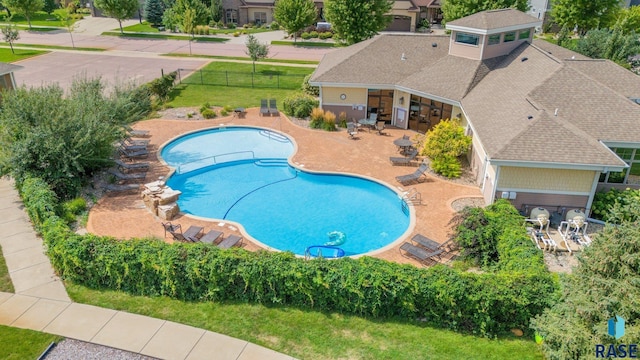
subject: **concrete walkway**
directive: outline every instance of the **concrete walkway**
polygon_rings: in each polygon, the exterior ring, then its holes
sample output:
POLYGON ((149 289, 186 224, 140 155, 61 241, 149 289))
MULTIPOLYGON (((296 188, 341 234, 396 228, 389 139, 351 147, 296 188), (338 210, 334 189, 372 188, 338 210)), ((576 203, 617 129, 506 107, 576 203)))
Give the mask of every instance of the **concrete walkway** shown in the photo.
POLYGON ((269 360, 291 360, 291 357, 248 342, 213 332, 159 319, 72 302, 59 278, 55 274, 49 260, 44 253, 42 241, 35 233, 12 181, 2 178, 0 182, 0 225, 4 230, 0 242, 15 290, 15 294, 0 292, 0 325, 4 325, 40 331, 129 351, 163 359, 221 359, 248 360, 252 359, 269 360))

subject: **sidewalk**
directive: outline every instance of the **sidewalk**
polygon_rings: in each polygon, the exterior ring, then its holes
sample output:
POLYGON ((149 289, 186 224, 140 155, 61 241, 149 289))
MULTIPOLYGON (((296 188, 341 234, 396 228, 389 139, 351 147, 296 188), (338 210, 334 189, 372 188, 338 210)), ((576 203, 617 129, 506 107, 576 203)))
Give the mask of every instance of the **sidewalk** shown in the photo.
POLYGON ((291 357, 251 343, 224 335, 164 320, 72 302, 59 278, 55 274, 48 258, 44 255, 42 241, 35 233, 12 181, 2 178, 0 182, 0 225, 6 230, 0 241, 10 275, 15 288, 15 294, 0 292, 0 325, 4 325, 40 331, 164 359, 211 359, 214 353, 216 359, 255 360, 291 360, 291 357))

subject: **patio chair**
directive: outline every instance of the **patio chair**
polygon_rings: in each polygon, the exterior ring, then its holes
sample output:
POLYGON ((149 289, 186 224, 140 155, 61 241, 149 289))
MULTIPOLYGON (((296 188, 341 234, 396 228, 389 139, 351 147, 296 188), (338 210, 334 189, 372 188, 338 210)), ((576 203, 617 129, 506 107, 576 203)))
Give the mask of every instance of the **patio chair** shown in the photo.
POLYGON ((166 238, 167 232, 171 234, 174 240, 182 241, 197 242, 199 241, 198 236, 203 230, 205 228, 198 226, 190 226, 183 234, 181 224, 173 224, 170 222, 162 223, 165 232, 164 234, 166 238))
POLYGON ((141 185, 137 184, 106 184, 104 187, 105 190, 109 192, 114 192, 118 193, 130 191, 139 190, 141 185))
POLYGON ((215 243, 218 240, 222 238, 223 234, 224 233, 216 230, 211 230, 208 232, 200 238, 200 241, 204 243, 211 244, 215 243))
POLYGON ((123 172, 138 172, 142 171, 146 172, 149 168, 149 163, 147 162, 131 163, 124 162, 120 159, 116 159, 114 160, 118 169, 123 172))
POLYGON ((428 168, 428 164, 422 163, 418 169, 414 173, 406 175, 398 176, 396 178, 397 181, 404 185, 415 183, 419 183, 425 181, 426 177, 425 173, 428 168))
POLYGON ((269 116, 270 114, 268 106, 268 102, 267 99, 261 99, 260 114, 262 116, 269 116))
POLYGON ((278 109, 276 105, 276 99, 270 99, 268 108, 269 112, 270 115, 275 116, 279 115, 279 113, 278 109))
POLYGON ((378 132, 378 135, 382 135, 384 134, 383 131, 385 128, 385 121, 377 121, 375 125, 375 130, 379 131, 378 132))
POLYGON ((233 234, 231 234, 217 245, 217 247, 223 249, 227 249, 232 247, 236 245, 240 245, 242 242, 243 238, 244 237, 233 234))
POLYGON ((421 234, 415 234, 411 239, 412 242, 417 244, 421 246, 430 251, 435 251, 439 249, 441 249, 441 244, 435 241, 428 238, 421 234))
POLYGON ((348 134, 350 139, 356 139, 356 137, 358 133, 356 125, 353 123, 348 123, 347 126, 347 134, 348 134))
POLYGON ((146 139, 133 139, 130 137, 126 137, 122 142, 123 145, 128 146, 145 146, 145 147, 149 144, 150 140, 146 139))
POLYGON ((124 147, 120 146, 118 148, 118 153, 123 157, 131 159, 142 158, 147 158, 149 154, 148 150, 146 149, 128 149, 124 147))
POLYGON ((131 137, 149 137, 150 135, 149 131, 147 130, 138 130, 130 128, 126 128, 127 132, 131 137))
POLYGON ((391 160, 392 165, 410 165, 415 159, 418 153, 417 149, 413 149, 406 157, 390 157, 390 162, 391 160))
POLYGON ((414 258, 418 260, 422 265, 427 265, 430 263, 436 263, 440 258, 444 250, 440 249, 429 251, 416 246, 406 241, 400 248, 400 252, 402 256, 409 258, 414 258))
POLYGON ((110 169, 109 168, 108 173, 116 177, 117 180, 123 182, 144 180, 146 176, 146 172, 134 173, 123 173, 115 169, 110 169))

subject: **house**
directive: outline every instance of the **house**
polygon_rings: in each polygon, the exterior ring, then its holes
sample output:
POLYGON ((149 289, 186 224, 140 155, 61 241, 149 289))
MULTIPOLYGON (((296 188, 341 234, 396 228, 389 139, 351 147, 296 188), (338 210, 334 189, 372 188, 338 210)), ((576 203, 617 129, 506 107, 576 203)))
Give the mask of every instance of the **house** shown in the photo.
POLYGON ((14 76, 14 72, 22 68, 22 66, 14 65, 15 64, 4 63, 0 62, 0 90, 11 90, 17 88, 14 76))
POLYGON ((321 108, 337 113, 345 111, 350 118, 361 119, 374 113, 391 125, 424 133, 443 119, 458 117, 473 141, 468 160, 487 204, 504 197, 524 212, 533 207, 542 206, 562 212, 576 207, 589 212, 596 190, 600 187, 637 187, 640 182, 640 77, 608 60, 594 60, 542 40, 533 40, 534 28, 541 25, 541 20, 514 9, 501 9, 482 12, 447 23, 451 36, 419 34, 384 34, 325 55, 309 82, 319 87, 321 108))

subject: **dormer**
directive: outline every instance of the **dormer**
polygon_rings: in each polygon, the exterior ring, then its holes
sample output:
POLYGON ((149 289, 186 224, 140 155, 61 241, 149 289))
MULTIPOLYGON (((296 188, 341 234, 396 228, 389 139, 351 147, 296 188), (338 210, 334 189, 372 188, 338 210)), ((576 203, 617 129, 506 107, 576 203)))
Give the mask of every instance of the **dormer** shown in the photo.
POLYGON ((532 41, 535 28, 542 25, 542 21, 515 9, 501 9, 484 11, 446 23, 446 29, 451 31, 449 54, 456 56, 478 60, 483 60, 508 54, 522 43, 532 41))

